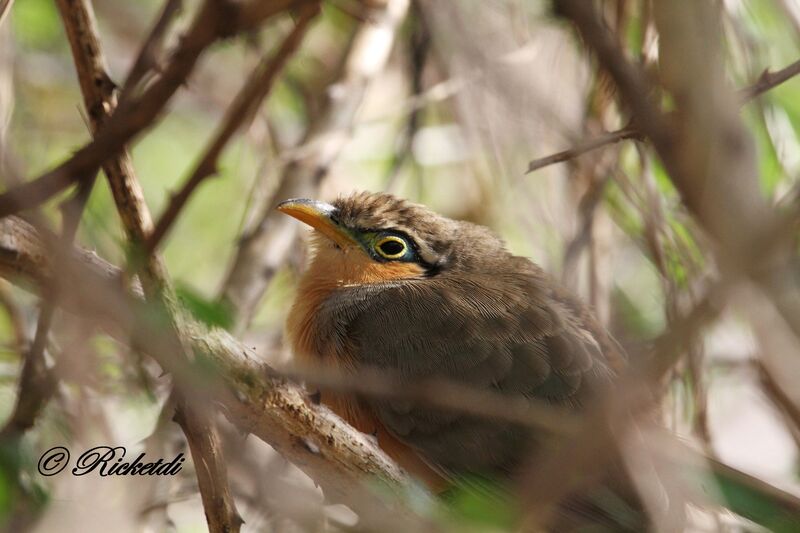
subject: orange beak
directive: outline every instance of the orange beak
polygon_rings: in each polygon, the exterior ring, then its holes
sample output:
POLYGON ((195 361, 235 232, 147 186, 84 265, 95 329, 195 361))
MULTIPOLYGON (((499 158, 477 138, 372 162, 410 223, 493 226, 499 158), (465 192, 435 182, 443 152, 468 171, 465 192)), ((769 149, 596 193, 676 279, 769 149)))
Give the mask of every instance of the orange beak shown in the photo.
POLYGON ((327 237, 341 247, 359 246, 359 244, 348 229, 340 225, 333 216, 336 207, 326 203, 307 199, 292 199, 281 202, 277 207, 278 210, 307 224, 327 237))

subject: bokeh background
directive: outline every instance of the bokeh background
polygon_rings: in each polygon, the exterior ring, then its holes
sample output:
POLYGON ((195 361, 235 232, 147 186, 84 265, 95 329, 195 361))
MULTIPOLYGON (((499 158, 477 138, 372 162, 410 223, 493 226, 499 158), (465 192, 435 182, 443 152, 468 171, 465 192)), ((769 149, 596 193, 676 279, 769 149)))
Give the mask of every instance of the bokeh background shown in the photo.
MULTIPOLYGON (((515 0, 434 0, 374 2, 376 16, 357 0, 328 1, 263 105, 224 151, 217 176, 205 181, 192 197, 162 247, 168 270, 186 303, 204 318, 219 319, 276 366, 288 361, 281 331, 305 257, 305 230, 293 229, 251 317, 231 319, 220 304, 243 236, 264 222, 297 162, 316 161, 328 150, 316 196, 323 200, 356 190, 386 190, 428 205, 446 215, 487 225, 505 238, 511 251, 531 258, 581 295, 631 354, 645 353, 651 340, 694 303, 715 272, 709 244, 684 207, 663 168, 646 143, 625 139, 568 161, 527 173, 529 162, 628 124, 610 80, 600 73, 569 27, 552 15, 548 2, 515 0), (347 73, 359 59, 369 75, 347 73), (341 110, 344 102, 354 107, 352 117, 341 110)), ((763 349, 743 308, 759 305, 758 298, 743 289, 673 371, 662 417, 672 430, 723 461, 800 497, 799 428, 779 394, 800 401, 800 361, 772 358, 772 379, 763 373, 763 349)), ((181 435, 168 420, 159 420, 168 390, 151 363, 135 360, 124 346, 75 326, 68 315, 58 316, 51 338, 51 350, 62 362, 58 392, 24 442, 32 462, 49 446, 67 444, 76 451, 98 443, 117 443, 136 450, 186 451, 181 435)), ((72 59, 57 8, 52 0, 17 0, 0 27, 0 174, 33 177, 54 166, 91 139, 72 59)), ((258 31, 215 45, 171 102, 167 113, 131 146, 134 166, 152 212, 158 215, 188 175, 234 95, 258 60, 277 47, 294 22, 284 15, 258 31)), ((30 527, 40 531, 137 531, 146 523, 152 530, 205 531, 206 525, 190 464, 180 476, 146 486, 138 479, 40 478, 31 467, 22 487, 40 503, 30 527)), ((249 531, 346 530, 356 518, 342 506, 326 506, 314 484, 260 442, 227 432, 233 487, 249 531)), ((739 89, 754 83, 765 69, 780 69, 800 58, 800 4, 795 0, 727 0, 716 2, 724 34, 724 61, 728 82, 739 89)), ((800 79, 791 79, 744 106, 740 115, 755 146, 761 194, 773 205, 796 204, 800 170, 800 79)), ((162 4, 156 1, 94 0, 93 4, 111 78, 121 83, 162 4)), ((39 307, 34 296, 0 280, 0 421, 13 409, 22 346, 31 341, 39 307)), ((97 180, 80 227, 76 242, 117 265, 126 261, 125 238, 106 181, 97 180)), ((648 0, 597 1, 630 58, 653 70, 659 53, 648 0)), ((0 478, 0 513, 13 507, 17 481, 0 478)), ((186 1, 166 44, 173 46, 198 2, 186 1)), ((695 530, 744 527, 729 515, 720 520, 698 517, 695 530)), ((57 200, 45 212, 57 221, 57 200)), ((800 355, 796 344, 783 353, 800 355)))

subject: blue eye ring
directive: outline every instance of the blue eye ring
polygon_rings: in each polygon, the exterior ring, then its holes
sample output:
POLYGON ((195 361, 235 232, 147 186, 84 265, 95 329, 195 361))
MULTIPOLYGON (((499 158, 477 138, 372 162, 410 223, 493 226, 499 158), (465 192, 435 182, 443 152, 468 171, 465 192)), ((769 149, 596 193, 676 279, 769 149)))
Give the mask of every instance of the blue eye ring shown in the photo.
POLYGON ((377 254, 386 259, 391 260, 399 259, 405 256, 409 249, 407 242, 402 238, 392 235, 387 235, 379 239, 374 243, 373 248, 377 254))

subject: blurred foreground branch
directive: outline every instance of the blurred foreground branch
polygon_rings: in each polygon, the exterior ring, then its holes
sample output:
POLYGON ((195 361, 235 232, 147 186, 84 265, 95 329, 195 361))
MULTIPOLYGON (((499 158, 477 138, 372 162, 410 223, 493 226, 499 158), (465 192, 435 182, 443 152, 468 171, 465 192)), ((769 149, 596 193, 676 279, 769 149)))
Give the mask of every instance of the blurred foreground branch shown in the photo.
POLYGON ((122 289, 119 270, 92 254, 78 250, 71 257, 63 258, 55 278, 53 258, 43 246, 38 234, 30 225, 15 217, 0 219, 0 275, 29 287, 58 281, 61 297, 58 305, 98 324, 122 342, 131 343, 145 351, 179 382, 197 387, 199 378, 204 394, 214 399, 229 420, 240 429, 262 439, 305 472, 323 488, 328 499, 350 505, 366 523, 380 524, 389 516, 400 525, 413 518, 408 510, 402 511, 410 482, 404 473, 365 435, 352 428, 326 408, 309 402, 302 388, 282 378, 275 377, 252 350, 221 330, 209 331, 195 322, 185 321, 183 334, 198 357, 199 368, 186 367, 175 355, 176 346, 165 333, 163 324, 159 333, 152 318, 153 310, 140 300, 129 295, 122 289), (399 497, 391 505, 366 484, 371 479, 399 497))
MULTIPOLYGON (((186 401, 186 391, 178 390, 177 417, 189 443, 197 474, 198 483, 210 531, 236 533, 242 523, 229 489, 223 452, 219 445, 213 410, 205 409, 201 401, 186 401)), ((56 0, 67 33, 85 105, 90 117, 92 132, 95 137, 118 107, 114 84, 110 79, 102 51, 91 5, 87 0, 56 0)), ((136 250, 152 227, 151 216, 143 197, 142 189, 135 175, 130 155, 123 145, 118 153, 102 164, 128 236, 131 249, 136 250)), ((148 300, 156 303, 168 313, 174 345, 181 350, 173 355, 180 360, 181 354, 188 360, 192 357, 186 350, 186 341, 179 336, 180 313, 164 266, 159 257, 147 257, 145 261, 137 261, 136 266, 147 291, 148 300)), ((173 9, 170 2, 157 22, 151 37, 167 26, 165 20, 173 9)), ((149 37, 143 46, 140 58, 147 53, 152 41, 149 37)), ((47 307, 56 305, 57 298, 52 296, 45 303, 47 307)), ((134 69, 142 66, 137 60, 134 69)), ((79 191, 86 182, 80 181, 79 191)), ((57 254, 62 257, 67 254, 63 251, 57 254)))
MULTIPOLYGON (((323 406, 316 405, 293 380, 301 377, 312 383, 386 398, 412 398, 445 408, 451 408, 540 428, 552 434, 573 435, 588 427, 581 420, 533 403, 514 404, 496 395, 488 395, 453 384, 423 383, 416 387, 397 387, 390 377, 372 374, 348 376, 317 373, 279 374, 261 362, 257 354, 222 330, 211 330, 187 320, 184 332, 198 358, 199 368, 187 367, 173 357, 174 344, 164 335, 164 328, 152 320, 152 310, 138 298, 123 292, 119 270, 92 254, 75 248, 72 257, 60 264, 54 279, 52 256, 46 253, 34 228, 16 217, 0 220, 0 274, 27 287, 58 281, 63 298, 58 302, 68 311, 94 321, 119 340, 141 347, 180 382, 198 387, 219 406, 235 426, 264 440, 323 487, 329 500, 350 504, 367 524, 385 524, 387 511, 401 528, 423 526, 406 505, 411 482, 368 436, 356 431, 323 406), (372 479, 396 495, 391 504, 364 484, 372 479)), ((679 463, 693 485, 703 476, 690 465, 706 464, 716 479, 731 478, 739 489, 750 491, 768 499, 772 509, 781 509, 775 520, 800 520, 800 500, 763 483, 750 483, 750 478, 720 463, 710 461, 665 434, 662 451, 679 463)), ((685 328, 702 327, 697 316, 714 316, 702 307, 660 338, 658 352, 667 360, 679 354, 685 328)), ((640 395, 643 387, 620 387, 627 390, 620 405, 646 407, 640 395)))

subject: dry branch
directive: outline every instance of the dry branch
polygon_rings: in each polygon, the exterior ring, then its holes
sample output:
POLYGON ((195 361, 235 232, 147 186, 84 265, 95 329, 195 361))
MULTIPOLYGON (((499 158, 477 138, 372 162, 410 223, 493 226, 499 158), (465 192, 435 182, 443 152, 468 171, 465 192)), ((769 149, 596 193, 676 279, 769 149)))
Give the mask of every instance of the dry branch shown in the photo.
POLYGON ((155 81, 149 85, 140 97, 128 100, 99 128, 93 140, 60 165, 37 178, 12 189, 0 195, 0 218, 39 205, 96 170, 109 158, 114 156, 135 136, 153 124, 172 96, 182 85, 193 70, 199 58, 210 45, 222 38, 229 37, 239 31, 250 30, 268 18, 283 12, 287 7, 304 4, 303 0, 271 2, 261 2, 254 0, 246 4, 238 4, 238 9, 233 9, 233 3, 216 0, 206 0, 199 9, 191 25, 184 35, 169 64, 155 81), (242 13, 253 11, 253 17, 244 19, 242 13))
POLYGON ((122 99, 128 98, 135 87, 156 65, 157 61, 156 57, 158 49, 161 47, 167 31, 173 19, 182 7, 182 0, 166 0, 159 17, 145 40, 121 89, 122 99))
MULTIPOLYGON (((212 533, 237 533, 244 522, 236 509, 229 485, 226 466, 219 435, 215 425, 210 424, 211 419, 201 399, 195 393, 188 402, 184 399, 180 400, 176 412, 175 419, 182 429, 188 442, 193 460, 201 496, 209 528, 212 533)), ((214 410, 209 411, 213 417, 214 410)))
POLYGON ((762 361, 758 361, 755 366, 762 388, 767 397, 776 409, 779 411, 786 421, 788 429, 794 440, 796 445, 800 446, 800 408, 784 390, 774 377, 772 373, 762 361))
MULTIPOLYGON (((228 487, 226 467, 214 419, 214 412, 199 405, 185 399, 184 391, 177 391, 180 398, 178 416, 190 447, 209 528, 212 532, 237 532, 242 522, 228 487)), ((114 86, 107 73, 91 6, 86 0, 57 0, 70 43, 85 104, 90 116, 93 134, 97 135, 116 108, 114 86)), ((152 221, 128 153, 123 147, 119 153, 105 161, 104 168, 114 195, 115 202, 133 249, 145 239, 152 227, 152 221)), ((156 303, 167 312, 174 358, 186 361, 192 357, 187 350, 187 340, 180 337, 180 312, 163 264, 159 256, 149 255, 144 262, 138 262, 136 266, 147 291, 149 300, 156 303)), ((145 57, 166 27, 169 18, 176 8, 171 1, 165 8, 138 56, 145 57)), ((138 59, 133 68, 144 68, 138 59)), ((48 309, 56 302, 47 301, 48 309)), ((86 182, 81 181, 79 187, 80 191, 86 182)), ((133 72, 128 79, 136 77, 133 72)))
MULTIPOLYGON (((72 259, 59 263, 58 278, 53 279, 53 257, 46 253, 34 228, 15 216, 0 220, 0 274, 29 288, 59 280, 63 298, 59 303, 68 311, 95 321, 117 338, 143 348, 167 371, 187 387, 200 386, 205 395, 220 406, 229 420, 242 431, 251 433, 268 443, 322 486, 329 500, 350 504, 367 524, 386 526, 388 516, 399 530, 422 525, 406 506, 410 481, 370 438, 354 429, 324 407, 312 402, 303 390, 262 363, 257 354, 222 330, 209 330, 195 323, 185 322, 184 336, 191 340, 193 352, 202 355, 202 377, 173 357, 176 346, 163 331, 154 331, 155 324, 146 317, 154 311, 137 297, 128 296, 120 281, 121 271, 91 253, 75 248, 72 259), (395 498, 392 506, 364 484, 370 479, 387 489, 395 498)), ((534 406, 515 405, 496 395, 489 397, 455 388, 440 388, 440 384, 420 384, 419 388, 399 391, 389 380, 371 375, 340 380, 341 376, 308 375, 312 381, 380 396, 406 398, 408 393, 421 400, 429 400, 435 405, 545 428, 568 435, 587 427, 580 420, 558 415, 557 421, 534 406), (429 394, 435 386, 437 395, 429 394), (471 401, 464 403, 462 394, 471 401)), ((697 453, 667 437, 659 451, 673 457, 671 450, 680 449, 679 464, 707 463, 714 475, 732 477, 750 489, 767 495, 791 516, 800 516, 800 500, 715 461, 708 461, 697 453)), ((710 296, 657 342, 658 361, 675 359, 689 331, 697 331, 719 311, 710 296)), ((619 386, 633 401, 626 404, 643 408, 647 402, 636 391, 644 390, 632 384, 619 386)), ((653 367, 655 376, 670 364, 653 367)), ((634 383, 639 383, 641 376, 632 376, 634 383)))
POLYGON ((605 133, 595 138, 584 141, 577 145, 569 149, 562 151, 531 161, 525 173, 530 173, 545 167, 570 160, 589 152, 628 139, 642 140, 642 134, 635 127, 628 125, 621 129, 605 133))
MULTIPOLYGON (((15 446, 19 438, 34 425, 42 410, 55 392, 59 380, 52 370, 47 367, 45 352, 56 310, 55 295, 47 294, 42 300, 33 343, 25 353, 18 385, 14 410, 0 433, 0 437, 15 446)), ((84 210, 95 181, 94 177, 89 181, 81 182, 74 196, 65 201, 62 207, 62 227, 59 242, 52 241, 50 246, 58 246, 64 249, 71 248, 84 210)))
POLYGON ((225 116, 216 133, 194 170, 180 191, 171 197, 170 202, 145 245, 145 253, 152 253, 164 237, 193 192, 203 180, 217 173, 218 159, 232 137, 269 93, 277 77, 298 47, 311 21, 320 9, 317 4, 310 4, 303 8, 296 25, 273 56, 264 58, 254 70, 226 112, 225 116))
MULTIPOLYGON (((545 167, 573 159, 591 151, 628 139, 643 140, 644 136, 641 130, 630 124, 622 128, 611 132, 604 133, 594 138, 584 141, 569 149, 530 161, 526 173, 530 173, 545 167)), ((756 82, 749 86, 739 90, 740 104, 744 105, 764 93, 800 74, 800 60, 799 60, 776 72, 764 71, 756 82)))
POLYGON ((3 23, 13 4, 13 0, 0 0, 0 26, 3 23))
MULTIPOLYGON (((183 333, 192 343, 191 349, 205 358, 203 368, 213 367, 219 382, 213 387, 206 381, 201 384, 233 424, 265 441, 321 485, 330 501, 347 503, 368 523, 385 525, 388 517, 408 527, 409 513, 402 511, 404 496, 411 487, 407 476, 365 435, 352 428, 326 408, 309 402, 302 388, 274 375, 254 351, 220 329, 211 331, 195 323, 187 322, 183 333), (366 484, 371 480, 399 497, 391 507, 366 484)), ((63 297, 60 303, 65 309, 105 325, 108 331, 123 342, 142 348, 178 381, 196 382, 197 376, 187 370, 175 356, 176 346, 164 335, 154 335, 152 322, 145 318, 154 311, 123 291, 120 271, 89 252, 76 250, 73 259, 59 263, 58 273, 63 297)), ((47 254, 35 230, 19 218, 8 217, 0 221, 0 274, 25 287, 36 287, 53 281, 53 258, 47 254)))
MULTIPOLYGON (((679 7, 657 3, 657 19, 668 25, 660 32, 662 47, 661 64, 666 86, 676 99, 677 109, 673 116, 666 116, 651 98, 653 92, 644 73, 627 59, 614 36, 610 35, 591 5, 577 0, 557 0, 558 9, 576 25, 588 46, 594 50, 602 66, 610 73, 641 131, 652 143, 689 211, 718 245, 715 251, 719 263, 726 273, 736 276, 746 275, 755 281, 769 294, 796 335, 800 336, 800 298, 797 287, 787 269, 788 245, 797 214, 782 217, 769 207, 761 196, 752 157, 752 144, 742 128, 738 115, 736 95, 726 86, 716 57, 709 59, 709 53, 697 56, 695 49, 717 52, 718 42, 707 38, 717 33, 697 29, 697 20, 706 18, 695 13, 679 22, 695 26, 685 32, 673 31, 669 9, 690 9, 682 3, 679 7), (704 40, 701 44, 686 42, 685 35, 704 40)), ((705 4, 692 4, 692 9, 713 9, 705 4)))

